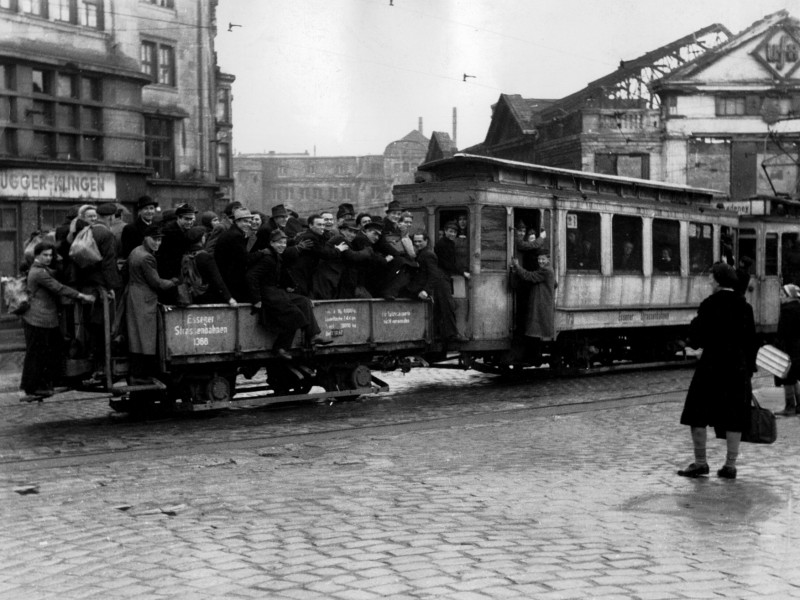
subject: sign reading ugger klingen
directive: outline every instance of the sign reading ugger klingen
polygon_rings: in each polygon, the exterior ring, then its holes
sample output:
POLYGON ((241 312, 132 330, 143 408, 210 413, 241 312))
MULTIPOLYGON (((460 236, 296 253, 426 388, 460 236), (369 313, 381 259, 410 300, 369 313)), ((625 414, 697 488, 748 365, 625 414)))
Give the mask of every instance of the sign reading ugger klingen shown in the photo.
POLYGON ((30 169, 0 169, 0 197, 51 198, 59 198, 79 200, 112 200, 116 198, 116 181, 114 173, 65 171, 30 169))

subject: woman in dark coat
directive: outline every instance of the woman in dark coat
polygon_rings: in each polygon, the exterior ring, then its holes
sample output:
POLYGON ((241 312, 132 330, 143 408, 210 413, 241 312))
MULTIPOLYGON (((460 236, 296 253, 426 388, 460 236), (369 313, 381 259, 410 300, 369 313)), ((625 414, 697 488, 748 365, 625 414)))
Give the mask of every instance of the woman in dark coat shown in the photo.
POLYGON ((755 370, 756 339, 753 310, 743 297, 734 291, 738 281, 735 269, 729 265, 719 262, 712 267, 712 279, 713 293, 701 303, 697 315, 690 325, 690 346, 704 349, 691 383, 680 420, 681 424, 690 426, 696 461, 677 473, 682 476, 696 477, 710 473, 706 455, 707 425, 726 432, 727 452, 725 465, 716 472, 719 477, 732 479, 736 477, 736 461, 742 433, 748 426, 752 391, 750 378, 755 370))
POLYGON ((226 303, 233 307, 237 306, 237 302, 231 295, 220 272, 214 257, 211 252, 204 248, 207 238, 207 229, 202 226, 194 226, 187 233, 187 240, 191 244, 188 253, 194 260, 199 274, 206 287, 204 293, 193 298, 193 304, 205 304, 226 303))
POLYGON ((26 348, 20 387, 26 394, 25 400, 34 401, 52 395, 55 381, 61 374, 63 340, 59 329, 58 306, 57 301, 59 297, 66 297, 80 300, 84 302, 94 302, 94 296, 82 293, 57 281, 50 268, 55 252, 55 244, 46 240, 34 246, 34 260, 27 274, 27 287, 30 299, 30 307, 22 316, 26 348))
POLYGON ((791 368, 785 379, 776 378, 776 384, 784 386, 785 405, 784 409, 776 414, 784 416, 793 416, 800 412, 800 386, 798 382, 800 375, 800 287, 793 284, 788 284, 783 286, 782 290, 784 294, 781 305, 777 333, 777 346, 791 357, 791 368))
MULTIPOLYGON (((293 358, 287 350, 290 346, 298 329, 303 329, 308 344, 329 344, 333 340, 324 340, 319 337, 320 329, 314 316, 311 302, 307 297, 293 292, 294 286, 282 266, 282 256, 286 250, 288 237, 282 230, 276 229, 270 233, 270 250, 260 254, 258 260, 248 269, 246 277, 251 299, 255 308, 260 309, 261 319, 264 326, 278 334, 274 347, 279 356, 289 361, 293 358)), ((296 251, 294 246, 290 252, 296 251)))

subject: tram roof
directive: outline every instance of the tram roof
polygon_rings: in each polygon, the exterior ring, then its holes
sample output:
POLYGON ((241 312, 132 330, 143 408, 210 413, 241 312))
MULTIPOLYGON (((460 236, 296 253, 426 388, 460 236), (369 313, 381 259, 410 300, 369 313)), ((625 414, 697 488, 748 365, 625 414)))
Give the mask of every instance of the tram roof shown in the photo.
POLYGON ((589 171, 582 171, 549 166, 480 155, 461 153, 457 153, 451 157, 433 161, 419 165, 418 170, 434 172, 441 167, 455 163, 476 162, 502 167, 513 168, 527 171, 557 175, 593 181, 601 181, 685 192, 697 195, 701 194, 719 198, 727 196, 722 191, 639 178, 602 174, 589 171))

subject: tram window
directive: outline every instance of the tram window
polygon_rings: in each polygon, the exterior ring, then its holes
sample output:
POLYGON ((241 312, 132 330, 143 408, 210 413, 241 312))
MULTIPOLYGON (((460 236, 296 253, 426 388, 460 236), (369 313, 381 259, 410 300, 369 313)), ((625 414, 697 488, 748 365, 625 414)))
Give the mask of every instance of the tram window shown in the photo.
MULTIPOLYGON (((734 265, 734 246, 735 248, 734 239, 735 231, 733 228, 726 226, 721 226, 720 253, 721 260, 730 265, 734 265)), ((750 254, 750 258, 755 258, 754 254, 750 254)))
POLYGON ((713 228, 711 224, 690 222, 688 230, 689 238, 689 261, 690 259, 689 272, 692 274, 696 274, 709 272, 713 263, 713 228))
POLYGON ((507 215, 505 207, 485 206, 481 208, 480 251, 481 270, 505 270, 508 264, 507 251, 507 215))
POLYGON ((615 215, 612 221, 612 239, 613 267, 615 272, 633 272, 637 273, 642 271, 642 220, 638 217, 615 215))
POLYGON ((566 216, 566 228, 567 234, 566 251, 567 270, 589 270, 600 271, 600 214, 584 212, 568 212, 566 216))
POLYGON ((765 276, 778 276, 778 234, 773 232, 766 233, 765 246, 765 276))
POLYGON ((748 256, 754 258, 756 257, 756 233, 755 229, 741 229, 739 233, 738 255, 740 259, 743 256, 748 256))
POLYGON ((781 273, 784 284, 791 283, 797 283, 800 279, 800 240, 797 233, 784 233, 782 237, 782 266, 781 273))
POLYGON ((469 243, 469 221, 467 207, 461 208, 452 208, 444 209, 439 211, 439 238, 444 235, 445 226, 448 224, 455 224, 457 233, 454 240, 456 248, 456 269, 460 272, 469 272, 469 258, 470 254, 469 243))
POLYGON ((662 219, 654 219, 652 228, 653 234, 653 261, 654 273, 667 274, 680 273, 680 225, 678 221, 662 219))

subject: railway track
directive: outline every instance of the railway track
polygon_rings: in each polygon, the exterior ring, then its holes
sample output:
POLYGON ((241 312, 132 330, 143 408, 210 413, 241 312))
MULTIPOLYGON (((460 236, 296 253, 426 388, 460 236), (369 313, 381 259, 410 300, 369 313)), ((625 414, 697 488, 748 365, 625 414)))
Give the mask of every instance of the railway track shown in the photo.
MULTIPOLYGON (((396 385, 396 392, 366 398, 357 402, 329 403, 284 403, 260 409, 244 410, 235 409, 216 414, 138 420, 119 415, 110 415, 103 398, 95 398, 88 416, 64 418, 64 414, 53 414, 53 420, 2 425, 0 433, 5 442, 0 451, 0 468, 8 474, 127 460, 139 460, 190 453, 213 453, 270 446, 311 443, 315 440, 392 434, 406 431, 457 427, 501 420, 513 420, 519 415, 550 416, 682 401, 691 373, 681 370, 647 375, 637 374, 601 376, 589 386, 586 379, 554 380, 531 389, 525 382, 501 381, 481 375, 450 377, 445 382, 419 381, 396 385)), ((39 411, 40 420, 48 414, 39 411)), ((61 406, 69 410, 66 399, 61 406)))

